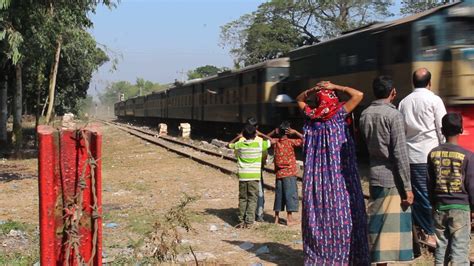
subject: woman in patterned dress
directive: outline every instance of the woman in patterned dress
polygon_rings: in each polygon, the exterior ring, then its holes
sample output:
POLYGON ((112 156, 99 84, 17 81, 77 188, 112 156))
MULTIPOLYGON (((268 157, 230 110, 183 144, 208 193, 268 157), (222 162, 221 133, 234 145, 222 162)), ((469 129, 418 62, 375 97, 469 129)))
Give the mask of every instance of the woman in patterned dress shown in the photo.
POLYGON ((363 97, 363 93, 353 88, 336 85, 329 82, 320 82, 317 86, 301 93, 297 98, 298 106, 303 112, 307 119, 304 129, 305 133, 304 153, 305 157, 305 167, 303 181, 303 206, 302 223, 304 258, 305 265, 369 265, 366 212, 356 161, 354 144, 346 119, 349 113, 359 104, 363 97), (346 103, 339 101, 334 91, 338 91, 349 94, 350 98, 346 103), (317 107, 312 108, 305 102, 312 93, 316 99, 317 107))

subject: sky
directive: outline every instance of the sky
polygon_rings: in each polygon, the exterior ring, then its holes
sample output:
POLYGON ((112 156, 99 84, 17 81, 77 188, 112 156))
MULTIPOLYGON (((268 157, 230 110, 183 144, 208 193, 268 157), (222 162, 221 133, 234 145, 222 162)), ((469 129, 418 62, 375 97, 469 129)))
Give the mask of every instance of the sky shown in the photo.
POLYGON ((185 79, 187 71, 208 64, 220 67, 232 67, 232 59, 228 51, 219 46, 219 40, 220 26, 239 18, 241 15, 254 11, 264 0, 122 0, 118 7, 111 10, 104 7, 99 7, 94 15, 90 15, 95 27, 90 31, 99 44, 106 46, 111 52, 109 54, 119 59, 117 70, 111 72, 111 64, 104 64, 94 76, 90 86, 89 93, 94 94, 106 87, 108 83, 120 80, 126 80, 134 83, 137 77, 160 83, 167 83, 172 82, 176 79, 185 79))
POLYGON ((100 92, 109 84, 115 81, 126 80, 133 83, 139 78, 162 84, 185 79, 187 71, 205 65, 214 65, 218 67, 233 67, 232 58, 227 50, 219 46, 220 26, 237 19, 241 16, 256 10, 265 0, 121 0, 120 4, 114 9, 99 6, 95 13, 90 16, 95 26, 90 31, 99 44, 106 46, 110 57, 118 59, 117 69, 113 71, 110 63, 104 64, 93 76, 89 90, 90 94, 95 95, 100 92))

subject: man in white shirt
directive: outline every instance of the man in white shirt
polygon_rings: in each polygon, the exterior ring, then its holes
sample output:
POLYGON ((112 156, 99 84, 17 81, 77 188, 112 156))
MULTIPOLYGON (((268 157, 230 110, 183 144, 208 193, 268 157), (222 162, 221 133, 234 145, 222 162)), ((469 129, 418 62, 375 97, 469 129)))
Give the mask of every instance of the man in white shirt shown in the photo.
POLYGON ((399 105, 399 109, 404 117, 406 128, 406 136, 410 163, 411 183, 413 188, 414 198, 414 203, 412 207, 413 220, 415 225, 422 229, 427 236, 425 240, 431 245, 436 245, 436 240, 434 236, 434 228, 431 209, 431 205, 428 197, 427 184, 427 158, 429 151, 445 141, 441 131, 441 125, 442 117, 447 113, 442 99, 431 91, 431 73, 425 68, 419 68, 413 74, 413 82, 414 88, 413 92, 403 99, 399 105))

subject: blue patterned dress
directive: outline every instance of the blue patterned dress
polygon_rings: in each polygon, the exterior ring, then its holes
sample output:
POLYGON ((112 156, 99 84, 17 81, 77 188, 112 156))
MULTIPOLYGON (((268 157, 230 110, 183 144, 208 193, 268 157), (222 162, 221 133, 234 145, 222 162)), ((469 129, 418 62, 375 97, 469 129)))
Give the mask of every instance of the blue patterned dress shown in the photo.
POLYGON ((304 129, 305 133, 305 166, 303 182, 303 211, 302 218, 304 258, 305 265, 369 265, 367 229, 365 206, 357 168, 354 145, 349 129, 345 120, 347 113, 342 106, 335 116, 324 122, 315 120, 307 121, 304 129))

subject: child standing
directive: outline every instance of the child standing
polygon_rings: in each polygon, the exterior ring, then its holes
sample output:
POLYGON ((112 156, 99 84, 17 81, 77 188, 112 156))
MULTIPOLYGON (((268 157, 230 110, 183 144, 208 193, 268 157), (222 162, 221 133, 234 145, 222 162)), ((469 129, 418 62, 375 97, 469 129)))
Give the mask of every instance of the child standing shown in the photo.
POLYGON ((259 189, 259 185, 261 176, 262 154, 271 146, 271 143, 268 136, 260 134, 264 139, 256 140, 257 132, 255 126, 249 124, 245 124, 242 134, 233 139, 229 144, 229 148, 234 149, 237 159, 239 183, 239 216, 238 214, 239 223, 236 227, 243 228, 249 228, 254 222, 259 189))
POLYGON ((442 119, 442 133, 446 138, 447 142, 438 146, 431 151, 428 156, 428 171, 429 175, 428 184, 428 190, 431 202, 434 209, 435 232, 437 237, 437 245, 435 253, 435 265, 446 265, 451 261, 453 265, 469 265, 469 254, 471 223, 470 223, 472 207, 474 206, 474 157, 472 153, 458 145, 458 139, 463 130, 462 123, 462 115, 455 113, 448 113, 442 119))
POLYGON ((303 145, 303 135, 290 127, 290 123, 288 121, 284 121, 280 126, 269 134, 271 136, 276 134, 277 138, 272 138, 272 143, 274 146, 274 162, 276 175, 275 196, 274 208, 275 214, 275 223, 279 225, 279 212, 284 211, 286 206, 287 216, 287 225, 293 225, 298 223, 293 220, 292 213, 298 211, 299 204, 296 175, 297 175, 297 169, 294 148, 303 145), (288 137, 295 134, 299 139, 292 139, 288 137))
MULTIPOLYGON (((264 195, 264 187, 263 174, 263 170, 266 160, 267 156, 267 152, 265 150, 262 155, 262 164, 260 181, 257 201, 256 212, 256 221, 258 222, 262 222, 264 221, 263 216, 264 218, 264 206, 265 202, 264 195)), ((249 124, 255 127, 257 132, 257 137, 256 135, 255 140, 260 141, 263 139, 259 137, 258 124, 257 120, 253 117, 249 117, 247 120, 247 124, 249 124)), ((245 140, 244 136, 238 140, 245 140)))

